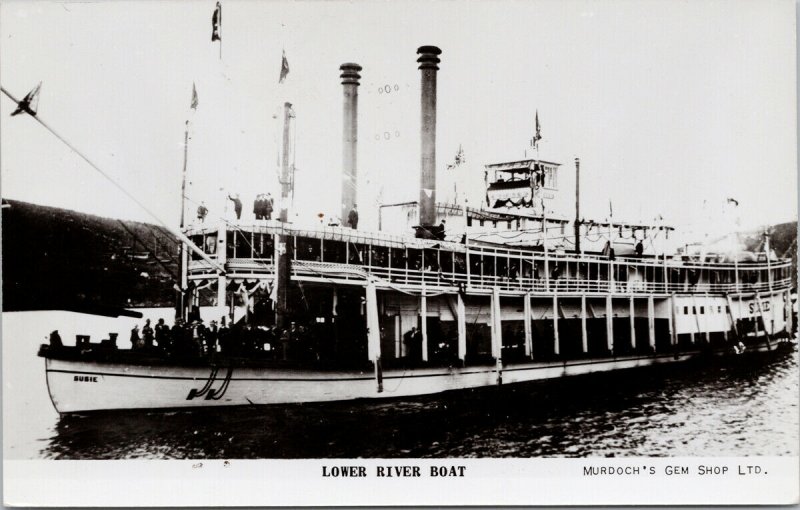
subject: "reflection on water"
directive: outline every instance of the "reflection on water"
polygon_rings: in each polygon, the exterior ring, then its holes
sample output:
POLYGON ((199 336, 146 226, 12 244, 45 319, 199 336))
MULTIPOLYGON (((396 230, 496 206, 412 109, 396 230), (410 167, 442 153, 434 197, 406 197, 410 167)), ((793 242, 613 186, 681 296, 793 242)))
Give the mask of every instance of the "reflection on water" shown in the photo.
POLYGON ((701 456, 798 455, 798 355, 794 352, 779 358, 750 356, 735 359, 739 364, 705 362, 578 377, 541 383, 492 388, 391 402, 363 402, 170 412, 123 412, 61 417, 40 454, 47 458, 69 459, 170 458, 469 457, 598 456, 701 456))

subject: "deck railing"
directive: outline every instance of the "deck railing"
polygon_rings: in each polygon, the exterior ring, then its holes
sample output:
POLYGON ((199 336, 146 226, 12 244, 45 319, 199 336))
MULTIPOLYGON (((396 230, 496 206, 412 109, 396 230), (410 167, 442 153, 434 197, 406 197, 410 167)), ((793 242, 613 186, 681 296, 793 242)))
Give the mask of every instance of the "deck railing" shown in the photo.
MULTIPOLYGON (((793 281, 788 260, 735 262, 711 262, 678 257, 651 256, 611 258, 597 254, 530 251, 501 247, 474 246, 385 235, 369 236, 351 229, 332 227, 316 231, 291 229, 278 224, 243 228, 227 234, 250 236, 224 255, 226 271, 233 277, 254 278, 273 278, 274 264, 271 247, 256 257, 254 251, 257 236, 291 235, 290 241, 294 246, 293 274, 295 278, 320 281, 333 280, 362 285, 369 275, 390 285, 421 286, 436 288, 459 287, 486 291, 498 286, 503 291, 522 292, 644 294, 667 294, 675 292, 708 293, 760 292, 791 287, 793 281), (302 241, 304 249, 297 250, 302 241)), ((208 261, 191 259, 188 268, 190 279, 203 279, 215 274, 208 261)), ((205 234, 214 235, 210 228, 205 234)))

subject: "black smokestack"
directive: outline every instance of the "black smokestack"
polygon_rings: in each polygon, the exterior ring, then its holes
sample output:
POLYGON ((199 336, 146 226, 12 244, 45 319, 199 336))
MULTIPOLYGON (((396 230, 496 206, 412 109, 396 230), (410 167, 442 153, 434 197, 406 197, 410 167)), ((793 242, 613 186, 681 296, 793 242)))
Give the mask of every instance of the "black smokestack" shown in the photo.
POLYGON ((345 63, 340 66, 343 89, 343 165, 341 199, 341 220, 345 224, 349 214, 356 204, 357 196, 357 170, 358 94, 361 66, 354 63, 345 63))
POLYGON ((419 221, 421 226, 426 227, 434 225, 436 218, 436 114, 437 92, 437 77, 440 49, 434 46, 422 46, 416 51, 420 55, 417 61, 421 72, 421 167, 419 205, 419 221))

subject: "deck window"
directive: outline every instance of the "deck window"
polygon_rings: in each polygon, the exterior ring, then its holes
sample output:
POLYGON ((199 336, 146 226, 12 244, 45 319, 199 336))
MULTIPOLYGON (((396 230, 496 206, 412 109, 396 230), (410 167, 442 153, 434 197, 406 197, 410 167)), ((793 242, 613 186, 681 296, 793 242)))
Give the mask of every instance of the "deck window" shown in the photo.
POLYGON ((346 263, 346 247, 344 242, 338 241, 330 241, 326 240, 323 244, 323 259, 325 262, 342 263, 346 263))
POLYGON ((302 260, 315 261, 320 260, 320 247, 318 239, 302 238, 298 238, 297 240, 296 259, 302 260))

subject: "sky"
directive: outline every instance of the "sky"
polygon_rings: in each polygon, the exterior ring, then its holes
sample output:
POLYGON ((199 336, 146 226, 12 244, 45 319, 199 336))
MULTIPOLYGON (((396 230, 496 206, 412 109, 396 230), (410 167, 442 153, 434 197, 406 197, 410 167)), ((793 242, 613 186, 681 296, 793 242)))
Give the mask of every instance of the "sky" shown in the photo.
MULTIPOLYGON (((461 144, 467 161, 457 175, 474 205, 483 198, 484 164, 524 158, 537 111, 543 131, 539 157, 564 164, 559 181, 562 192, 573 194, 573 158, 581 157, 582 216, 606 219, 611 201, 615 219, 647 222, 660 214, 667 223, 696 232, 737 218, 742 228, 797 219, 797 192, 794 3, 743 1, 568 1, 304 2, 223 0, 222 49, 210 40, 214 1, 9 2, 0 3, 0 82, 19 98, 42 80, 38 115, 170 225, 178 225, 185 125, 189 119, 187 215, 203 200, 213 216, 224 213, 226 193, 240 193, 247 214, 256 193, 269 191, 278 196, 277 153, 283 102, 294 104, 293 158, 297 168, 293 215, 299 223, 339 212, 342 159, 342 91, 338 67, 346 61, 363 65, 359 94, 358 201, 364 226, 376 227, 376 204, 417 200, 419 178, 419 76, 416 47, 437 44, 442 50, 438 84, 437 169, 443 176, 461 144), (283 50, 291 68, 286 82, 278 83, 283 50), (200 99, 196 112, 189 109, 193 83, 200 99), (735 211, 725 206, 728 196, 740 202, 735 211)), ((127 219, 149 220, 146 214, 31 118, 9 115, 14 103, 0 97, 0 176, 3 197, 127 219)))

